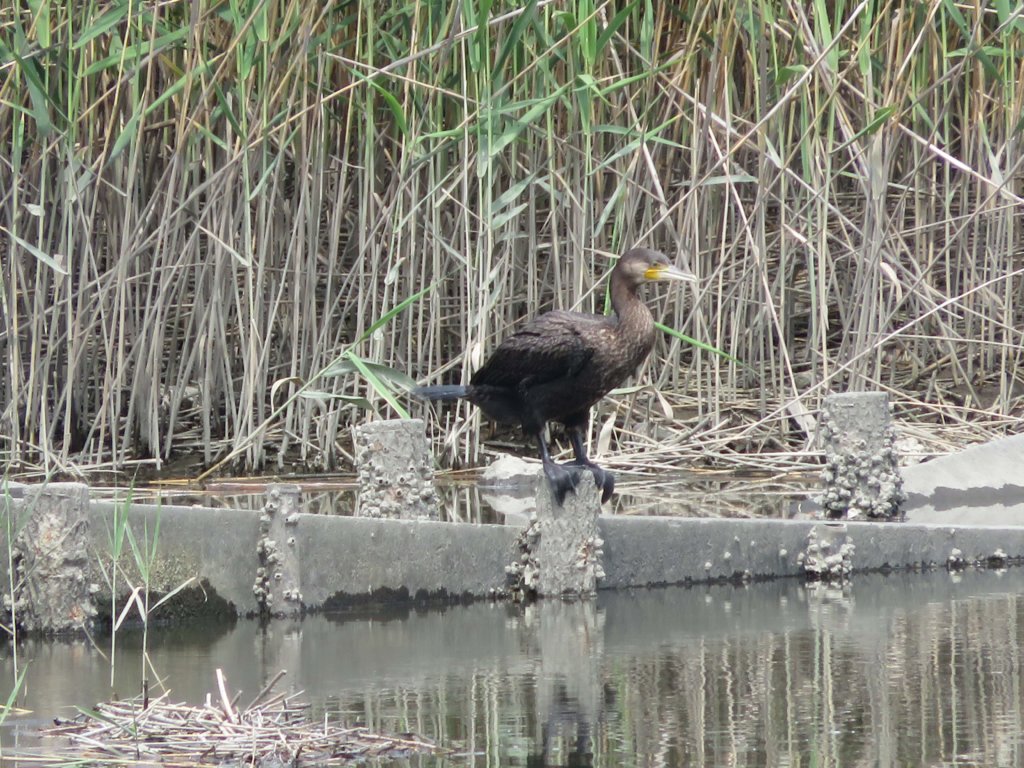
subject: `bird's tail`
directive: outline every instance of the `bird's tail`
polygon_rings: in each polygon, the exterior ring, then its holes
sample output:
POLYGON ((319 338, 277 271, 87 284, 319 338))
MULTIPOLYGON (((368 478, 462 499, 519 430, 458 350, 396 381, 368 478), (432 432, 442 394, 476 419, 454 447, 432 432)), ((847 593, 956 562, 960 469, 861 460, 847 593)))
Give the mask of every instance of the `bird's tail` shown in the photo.
POLYGON ((433 385, 416 387, 410 393, 419 398, 429 400, 451 401, 466 397, 467 393, 467 387, 463 385, 433 385))

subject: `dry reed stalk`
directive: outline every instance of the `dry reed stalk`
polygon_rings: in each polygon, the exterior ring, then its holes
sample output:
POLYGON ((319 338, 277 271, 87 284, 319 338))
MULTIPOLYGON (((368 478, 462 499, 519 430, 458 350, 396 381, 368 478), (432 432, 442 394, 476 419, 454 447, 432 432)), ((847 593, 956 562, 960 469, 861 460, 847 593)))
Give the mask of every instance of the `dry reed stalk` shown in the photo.
MULTIPOLYGON (((229 700, 221 671, 217 670, 217 683, 220 706, 205 705, 199 706, 169 702, 164 695, 144 708, 139 700, 102 703, 69 721, 59 721, 42 732, 47 738, 66 740, 68 745, 56 747, 47 759, 64 761, 74 757, 96 760, 142 760, 205 766, 246 759, 254 764, 339 765, 370 759, 398 759, 414 754, 443 754, 443 748, 411 734, 392 736, 373 733, 364 727, 345 728, 323 720, 310 718, 309 705, 301 702, 298 694, 280 694, 249 706, 243 711, 235 711, 229 700)), ((280 674, 257 697, 256 702, 265 697, 280 674)))
MULTIPOLYGON (((205 466, 332 468, 349 463, 346 427, 371 413, 397 414, 388 383, 330 365, 343 352, 429 381, 463 380, 524 315, 552 307, 606 310, 604 275, 616 254, 637 242, 659 246, 702 275, 699 290, 655 299, 659 318, 733 357, 728 360, 668 336, 637 378, 670 400, 698 392, 687 419, 666 418, 656 441, 673 446, 678 464, 700 459, 733 467, 751 450, 784 469, 788 450, 804 462, 819 401, 829 390, 886 388, 909 429, 934 424, 935 448, 1005 433, 1021 413, 1024 174, 1021 151, 1024 27, 1007 9, 934 4, 915 11, 893 0, 830 4, 639 3, 388 5, 362 0, 343 10, 282 0, 237 2, 227 11, 204 0, 184 7, 91 3, 38 16, 13 8, 0 13, 0 233, 0 355, 0 461, 28 472, 71 474, 197 454, 205 466), (431 291, 365 339, 367 328, 428 285, 431 291)), ((594 440, 624 465, 652 444, 632 393, 610 400, 595 418, 594 440)), ((444 461, 462 467, 480 462, 489 429, 463 404, 433 425, 444 461)))

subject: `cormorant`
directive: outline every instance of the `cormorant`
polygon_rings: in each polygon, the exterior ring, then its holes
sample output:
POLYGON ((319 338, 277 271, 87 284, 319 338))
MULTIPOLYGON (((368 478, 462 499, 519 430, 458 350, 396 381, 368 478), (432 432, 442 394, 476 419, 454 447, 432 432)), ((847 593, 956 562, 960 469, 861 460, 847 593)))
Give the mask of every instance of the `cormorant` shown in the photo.
POLYGON ((696 280, 693 274, 673 266, 661 252, 637 247, 622 256, 610 274, 610 292, 614 315, 608 316, 557 310, 540 315, 503 341, 466 385, 442 385, 415 387, 413 395, 432 400, 467 399, 498 423, 520 424, 526 434, 535 437, 546 475, 560 505, 568 491, 577 485, 581 467, 591 471, 602 490, 602 503, 609 499, 614 489, 614 476, 589 460, 582 440, 591 407, 635 371, 650 352, 655 336, 654 318, 637 291, 644 282, 660 280, 696 280), (547 421, 564 423, 575 455, 575 460, 562 466, 553 462, 544 438, 544 428, 547 421))

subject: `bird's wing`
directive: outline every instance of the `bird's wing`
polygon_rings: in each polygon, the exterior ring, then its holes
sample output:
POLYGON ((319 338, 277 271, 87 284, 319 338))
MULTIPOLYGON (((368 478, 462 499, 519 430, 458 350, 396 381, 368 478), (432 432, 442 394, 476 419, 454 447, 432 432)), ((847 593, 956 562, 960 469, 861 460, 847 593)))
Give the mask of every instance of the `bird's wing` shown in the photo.
POLYGON ((525 381, 532 385, 573 375, 579 371, 594 354, 593 340, 604 320, 599 317, 564 311, 553 311, 539 316, 502 342, 485 363, 472 377, 472 384, 508 387, 517 387, 525 381))

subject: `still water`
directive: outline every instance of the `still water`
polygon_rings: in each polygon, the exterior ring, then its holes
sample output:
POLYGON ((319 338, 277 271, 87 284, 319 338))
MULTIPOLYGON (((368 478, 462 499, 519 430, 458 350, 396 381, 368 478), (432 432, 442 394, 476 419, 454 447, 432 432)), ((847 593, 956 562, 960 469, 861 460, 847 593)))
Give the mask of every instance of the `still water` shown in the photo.
MULTIPOLYGON (((660 472, 655 484, 649 476, 618 472, 615 496, 601 508, 603 514, 617 514, 684 517, 737 517, 784 518, 792 516, 794 503, 817 493, 817 474, 795 474, 783 477, 763 475, 745 476, 735 473, 700 473, 678 471, 670 473, 660 472)), ((435 487, 439 500, 439 512, 441 521, 483 524, 503 524, 509 513, 529 516, 535 506, 533 486, 526 483, 510 488, 501 486, 489 488, 476 482, 476 475, 465 474, 461 480, 439 479, 435 487)), ((266 502, 267 481, 250 479, 214 482, 202 489, 186 487, 175 484, 126 487, 122 486, 91 486, 91 498, 149 504, 198 505, 209 508, 260 510, 266 502)), ((296 479, 303 511, 316 514, 350 516, 355 514, 357 487, 352 477, 296 479)))
MULTIPOLYGON (((316 715, 389 732, 414 732, 457 751, 453 757, 413 757, 400 765, 803 766, 1024 766, 1024 568, 1009 571, 860 576, 844 588, 805 587, 792 579, 740 587, 671 588, 602 594, 593 602, 550 601, 524 607, 490 603, 383 615, 320 616, 261 625, 253 621, 196 628, 156 628, 149 637, 151 661, 175 700, 199 704, 215 687, 215 668, 223 668, 232 691, 243 690, 243 705, 281 668, 289 672, 277 690, 303 690, 316 715)), ((32 712, 11 718, 1 731, 5 765, 17 765, 11 753, 39 747, 36 729, 55 715, 73 717, 74 706, 137 693, 141 675, 140 634, 121 634, 112 692, 108 640, 22 643, 21 662, 30 664, 20 705, 32 712)), ((14 680, 10 646, 0 646, 0 680, 14 680)))

